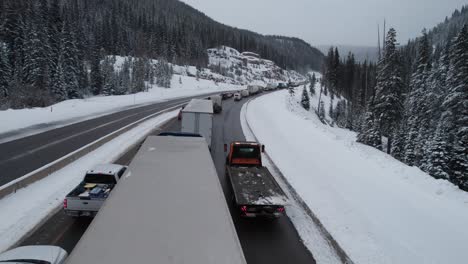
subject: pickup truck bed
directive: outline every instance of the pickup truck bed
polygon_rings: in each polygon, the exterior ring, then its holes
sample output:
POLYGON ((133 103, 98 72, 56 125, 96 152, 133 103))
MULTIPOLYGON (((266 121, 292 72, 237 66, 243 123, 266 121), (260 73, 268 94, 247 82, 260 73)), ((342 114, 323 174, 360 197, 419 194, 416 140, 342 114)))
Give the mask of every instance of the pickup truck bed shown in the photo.
POLYGON ((237 205, 285 205, 287 201, 286 196, 267 168, 263 167, 258 167, 226 166, 226 171, 230 180, 236 201, 237 205))
POLYGON ((65 198, 67 206, 65 209, 65 213, 71 216, 94 216, 100 208, 108 196, 115 185, 111 184, 96 184, 96 187, 90 189, 85 188, 86 182, 81 182, 78 186, 69 193, 65 198))

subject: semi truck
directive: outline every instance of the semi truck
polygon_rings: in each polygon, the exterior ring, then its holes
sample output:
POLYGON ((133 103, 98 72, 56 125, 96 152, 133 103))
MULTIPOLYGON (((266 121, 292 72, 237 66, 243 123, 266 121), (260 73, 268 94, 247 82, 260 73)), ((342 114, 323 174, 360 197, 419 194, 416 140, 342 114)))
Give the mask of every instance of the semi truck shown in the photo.
POLYGON ((260 86, 256 85, 249 85, 248 84, 247 89, 249 93, 249 95, 254 95, 259 93, 260 91, 260 86))
MULTIPOLYGON (((245 142, 238 141, 230 143, 229 151, 226 158, 225 174, 231 186, 232 196, 232 200, 241 217, 256 217, 277 218, 285 214, 285 206, 287 203, 287 197, 268 169, 263 166, 261 154, 264 150, 264 146, 256 142, 245 142)), ((225 151, 228 151, 228 146, 224 145, 225 151)))
POLYGON ((242 98, 248 97, 250 94, 248 90, 246 89, 243 90, 242 89, 240 93, 242 98))
POLYGON ((176 263, 209 264, 227 263, 232 264, 245 264, 246 262, 224 195, 213 161, 204 139, 195 137, 148 136, 129 166, 130 173, 122 178, 68 257, 66 264, 98 263, 103 264, 130 263, 176 263))
POLYGON ((215 114, 220 113, 221 113, 222 109, 222 96, 220 95, 214 95, 209 97, 209 98, 212 102, 213 106, 213 111, 215 114))
POLYGON ((127 171, 127 167, 116 164, 101 164, 103 165, 98 165, 87 171, 83 179, 65 198, 63 204, 63 208, 65 213, 70 216, 75 217, 87 216, 91 217, 95 216, 108 196, 124 173, 127 171))
POLYGON ((185 132, 190 133, 199 134, 204 137, 206 141, 209 148, 211 148, 212 131, 213 115, 213 105, 211 100, 196 99, 192 99, 185 107, 181 112, 182 117, 181 132, 185 132))

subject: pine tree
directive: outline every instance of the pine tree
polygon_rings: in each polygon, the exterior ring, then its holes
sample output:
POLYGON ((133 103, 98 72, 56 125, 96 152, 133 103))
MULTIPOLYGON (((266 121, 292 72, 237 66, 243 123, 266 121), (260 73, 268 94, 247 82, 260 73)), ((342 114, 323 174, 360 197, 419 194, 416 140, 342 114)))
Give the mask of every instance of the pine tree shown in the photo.
POLYGON ((122 68, 119 74, 120 78, 120 84, 118 89, 115 93, 119 95, 125 94, 130 92, 131 82, 131 74, 130 72, 131 62, 129 58, 125 58, 125 59, 122 65, 122 68))
POLYGON ((117 80, 116 75, 114 70, 115 58, 114 56, 106 56, 102 62, 101 66, 102 80, 103 78, 102 94, 107 95, 112 95, 116 94, 116 92, 115 88, 117 85, 117 80))
POLYGON ((145 91, 144 74, 145 76, 144 62, 142 58, 137 58, 134 62, 132 74, 132 93, 135 93, 145 91))
POLYGON ((5 102, 7 97, 8 97, 9 91, 9 85, 12 80, 12 68, 9 59, 9 50, 6 44, 4 43, 0 43, 0 105, 5 102))
POLYGON ((306 86, 304 84, 301 100, 301 104, 304 109, 309 110, 310 110, 310 100, 307 90, 306 86))
POLYGON ((295 93, 295 89, 293 87, 289 87, 291 88, 288 88, 288 90, 290 97, 294 97, 295 93))
POLYGON ((53 72, 52 80, 52 84, 51 91, 57 101, 61 101, 67 99, 67 93, 66 86, 64 69, 63 64, 63 57, 62 53, 60 53, 56 63, 56 66, 53 72))
POLYGON ((448 141, 449 141, 447 130, 447 125, 450 125, 445 122, 445 118, 441 118, 438 125, 435 133, 429 145, 428 158, 426 163, 423 169, 435 178, 450 179, 450 171, 448 166, 449 162, 450 152, 448 141))
POLYGON ((325 111, 324 102, 322 101, 320 101, 318 108, 318 115, 319 119, 323 122, 325 119, 325 111))
POLYGON ((79 66, 80 68, 78 57, 77 58, 78 51, 76 43, 76 39, 75 35, 72 31, 68 23, 64 22, 62 28, 61 37, 61 41, 64 48, 63 57, 64 55, 64 63, 65 81, 66 89, 68 94, 68 98, 72 99, 81 97, 79 90, 79 66))
POLYGON ((414 165, 419 166, 423 158, 422 147, 425 142, 421 135, 429 128, 422 126, 428 123, 427 117, 428 105, 425 96, 428 90, 427 85, 430 69, 430 57, 431 51, 427 33, 423 30, 423 34, 419 41, 419 47, 417 65, 415 72, 411 76, 410 90, 411 90, 405 105, 407 108, 405 112, 409 114, 407 130, 408 129, 405 147, 405 162, 410 166, 414 165))
POLYGON ((347 114, 348 116, 346 102, 343 98, 342 100, 338 100, 334 111, 333 112, 333 117, 339 127, 345 127, 347 124, 347 114))
POLYGON ((393 142, 391 147, 390 154, 395 158, 401 161, 403 161, 405 157, 405 137, 407 132, 406 130, 407 126, 405 121, 401 121, 399 125, 398 129, 395 129, 393 137, 393 142))
POLYGON ((163 59, 159 59, 157 63, 156 64, 155 68, 156 84, 161 87, 170 88, 171 86, 171 82, 173 74, 173 70, 172 67, 167 61, 163 59))
POLYGON ((402 83, 399 53, 396 48, 396 32, 392 27, 388 33, 386 38, 384 56, 379 63, 379 69, 377 77, 376 92, 372 108, 375 117, 381 132, 383 135, 388 137, 388 142, 387 151, 390 153, 392 141, 392 137, 401 118, 402 114, 402 98, 401 96, 404 84, 402 83))
POLYGON ((22 38, 24 41, 23 48, 24 60, 22 66, 23 66, 22 71, 24 79, 22 80, 27 84, 34 85, 40 77, 41 71, 41 41, 39 38, 37 30, 37 26, 30 22, 25 25, 22 38))
POLYGON ((196 81, 199 81, 200 79, 201 74, 199 69, 197 67, 196 74, 196 81))
POLYGON ((91 56, 91 62, 90 60, 91 67, 90 82, 91 90, 94 95, 98 95, 101 91, 102 87, 102 78, 100 60, 100 52, 97 50, 95 48, 91 56))
POLYGON ((372 112, 367 112, 366 115, 363 127, 362 128, 360 133, 358 133, 357 138, 357 142, 359 142, 381 150, 382 148, 382 139, 380 130, 378 126, 378 122, 376 122, 374 116, 372 112))
POLYGON ((335 119, 335 117, 333 105, 334 105, 333 98, 330 98, 330 101, 328 113, 330 117, 330 118, 335 119))
POLYGON ((310 86, 309 88, 311 97, 315 95, 315 85, 317 81, 316 78, 315 74, 314 72, 310 80, 310 86))
POLYGON ((451 150, 449 158, 449 168, 452 181, 463 189, 468 190, 468 106, 468 27, 465 25, 460 32, 455 40, 454 40, 450 58, 451 62, 448 77, 448 83, 449 87, 447 95, 441 105, 444 109, 443 118, 443 122, 447 122, 448 126, 447 132, 449 135, 449 145, 451 150))

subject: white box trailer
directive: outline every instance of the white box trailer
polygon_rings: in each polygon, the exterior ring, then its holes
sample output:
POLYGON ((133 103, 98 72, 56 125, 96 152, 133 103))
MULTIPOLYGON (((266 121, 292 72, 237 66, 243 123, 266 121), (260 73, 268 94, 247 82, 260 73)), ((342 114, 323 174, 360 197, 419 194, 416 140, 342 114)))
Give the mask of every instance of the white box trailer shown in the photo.
POLYGON ((209 98, 212 102, 213 106, 213 111, 215 114, 220 113, 221 113, 222 109, 222 96, 218 95, 214 95, 209 97, 209 98))
POLYGON ((145 141, 129 166, 128 172, 123 176, 94 219, 68 258, 65 264, 82 264, 86 263, 107 264, 151 263, 163 264, 178 263, 203 264, 246 264, 245 259, 219 180, 213 161, 203 138, 149 136, 145 141))
POLYGON ((250 95, 248 90, 246 89, 242 90, 241 89, 241 94, 242 98, 247 97, 250 95))
POLYGON ((258 85, 249 85, 248 84, 247 89, 250 95, 254 95, 260 93, 262 90, 264 88, 258 85))
POLYGON ((185 132, 199 134, 204 137, 207 143, 209 148, 211 148, 212 131, 213 115, 213 105, 211 100, 196 99, 192 99, 182 111, 182 117, 181 132, 185 132))

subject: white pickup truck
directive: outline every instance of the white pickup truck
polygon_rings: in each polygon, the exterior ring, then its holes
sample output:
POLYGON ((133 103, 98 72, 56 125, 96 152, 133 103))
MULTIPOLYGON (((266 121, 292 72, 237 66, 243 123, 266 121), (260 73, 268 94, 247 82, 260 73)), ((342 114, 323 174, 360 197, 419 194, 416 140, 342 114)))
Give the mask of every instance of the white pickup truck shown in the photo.
POLYGON ((102 165, 99 165, 88 171, 87 171, 83 181, 66 196, 64 200, 63 207, 66 214, 73 217, 88 216, 95 216, 108 196, 119 180, 127 170, 127 166, 125 166, 114 164, 106 164, 102 165))

